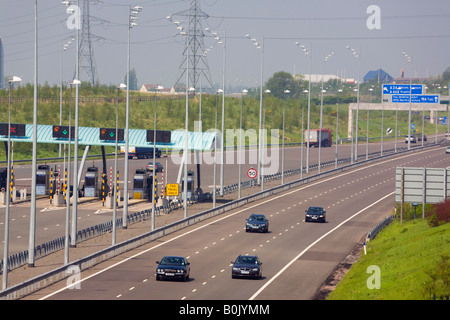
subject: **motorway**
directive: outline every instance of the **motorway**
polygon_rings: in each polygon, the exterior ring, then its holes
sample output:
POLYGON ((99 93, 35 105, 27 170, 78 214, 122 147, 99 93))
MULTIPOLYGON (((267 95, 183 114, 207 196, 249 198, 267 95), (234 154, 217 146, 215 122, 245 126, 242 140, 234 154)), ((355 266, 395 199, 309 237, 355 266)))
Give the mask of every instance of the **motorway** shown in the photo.
POLYGON ((396 166, 423 167, 450 167, 450 157, 445 154, 443 146, 399 156, 331 176, 265 199, 252 203, 172 234, 82 272, 76 289, 69 290, 64 283, 46 288, 31 295, 28 299, 75 299, 140 300, 145 299, 184 300, 276 300, 311 299, 319 287, 336 266, 366 234, 368 230, 384 217, 391 213, 394 207, 394 190, 395 170, 396 166), (186 282, 176 281, 155 281, 156 262, 165 255, 182 255, 187 257, 191 264, 190 280, 186 282), (240 254, 257 254, 263 262, 263 278, 259 280, 247 279, 231 279, 231 262, 240 254), (266 214, 270 221, 269 233, 245 233, 245 219, 252 213, 266 214), (311 205, 323 206, 327 211, 327 223, 304 223, 304 210, 311 205))
MULTIPOLYGON (((37 199, 36 210, 37 214, 36 245, 64 236, 65 218, 65 207, 53 207, 48 198, 37 199)), ((10 243, 9 255, 28 249, 30 201, 11 203, 10 243)), ((78 206, 77 231, 112 220, 112 209, 105 208, 100 200, 84 202, 82 198, 78 206)), ((31 165, 21 165, 15 164, 14 170, 17 189, 26 188, 30 193, 31 179, 31 165)), ((162 163, 165 169, 164 179, 165 183, 175 183, 177 178, 179 166, 173 156, 156 159, 162 163)), ((290 147, 285 149, 285 170, 298 169, 301 164, 301 152, 299 147, 290 147)), ((211 192, 213 188, 213 165, 201 164, 201 186, 204 192, 211 192)), ((238 182, 238 166, 227 161, 224 167, 224 187, 238 182)), ((139 168, 145 168, 149 160, 145 159, 139 160, 129 160, 129 191, 131 195, 134 189, 132 184, 134 172, 139 168)), ((150 208, 150 203, 145 201, 138 201, 130 200, 128 210, 129 214, 150 208)), ((335 146, 321 149, 321 162, 335 160, 335 146)), ((243 164, 241 170, 242 181, 248 181, 247 170, 251 167, 257 168, 256 163, 249 163, 249 153, 254 151, 247 150, 245 159, 247 164, 243 164)), ((4 222, 5 206, 0 204, 0 238, 3 244, 4 238, 4 222)), ((345 145, 338 146, 338 158, 350 158, 350 145, 345 145)), ((318 164, 318 148, 311 148, 310 165, 318 164)), ((96 166, 101 172, 102 160, 87 160, 84 170, 89 166, 96 166)), ((235 164, 237 160, 236 151, 226 151, 225 160, 233 158, 235 164)), ((273 151, 267 154, 274 159, 276 153, 281 162, 281 153, 279 149, 273 147, 273 151)), ((370 152, 380 151, 380 144, 370 144, 370 152)), ((189 169, 195 171, 195 185, 197 188, 197 172, 195 164, 190 164, 189 169)), ((384 150, 394 149, 393 141, 384 144, 384 150)), ((119 171, 122 177, 124 163, 123 156, 119 162, 119 171)), ((218 164, 216 186, 220 187, 220 166, 218 164)), ((107 163, 107 171, 109 176, 109 168, 114 167, 114 160, 110 159, 107 163)), ((359 148, 360 158, 365 152, 365 145, 360 144, 359 148)), ((303 166, 306 166, 306 148, 303 149, 303 166)), ((123 178, 119 179, 120 189, 123 193, 123 178)), ((50 165, 55 168, 59 165, 63 168, 62 162, 50 165)), ((161 176, 158 174, 159 190, 161 190, 161 176)), ((397 147, 404 147, 404 142, 400 140, 397 147)), ((3 245, 0 245, 0 256, 3 257, 3 245)), ((122 206, 117 213, 118 217, 122 216, 122 206)), ((277 171, 281 171, 281 164, 277 163, 277 171)), ((285 181, 289 181, 300 176, 286 178, 285 181)), ((237 191, 230 197, 237 198, 237 191)), ((84 172, 81 182, 82 186, 84 182, 84 172)), ((218 205, 222 199, 218 197, 218 205)), ((255 192, 261 189, 256 187, 255 192)), ((282 183, 279 179, 277 183, 282 183)))

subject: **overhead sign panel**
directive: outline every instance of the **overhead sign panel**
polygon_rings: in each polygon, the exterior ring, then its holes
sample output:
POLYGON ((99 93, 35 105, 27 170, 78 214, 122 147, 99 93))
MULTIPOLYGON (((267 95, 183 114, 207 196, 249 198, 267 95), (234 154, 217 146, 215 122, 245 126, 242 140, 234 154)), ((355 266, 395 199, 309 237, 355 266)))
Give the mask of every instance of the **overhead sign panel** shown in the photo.
MULTIPOLYGON (((26 125, 24 124, 15 124, 11 123, 10 126, 10 136, 18 137, 22 137, 26 136, 26 125)), ((7 123, 0 123, 0 135, 7 136, 8 136, 8 130, 9 124, 7 123)))
POLYGON ((52 137, 54 138, 65 139, 69 139, 69 132, 71 140, 74 140, 75 136, 75 127, 73 126, 70 127, 70 133, 69 130, 69 126, 61 126, 55 125, 53 126, 53 130, 52 137))
POLYGON ((439 104, 440 102, 440 95, 428 94, 430 95, 412 95, 406 94, 402 95, 398 94, 394 94, 390 95, 383 95, 383 99, 382 102, 385 103, 409 103, 411 97, 411 103, 420 104, 439 104))
MULTIPOLYGON (((105 141, 116 141, 116 129, 114 128, 100 128, 100 135, 99 139, 105 141)), ((117 140, 120 141, 124 141, 124 129, 118 129, 117 132, 117 140)))

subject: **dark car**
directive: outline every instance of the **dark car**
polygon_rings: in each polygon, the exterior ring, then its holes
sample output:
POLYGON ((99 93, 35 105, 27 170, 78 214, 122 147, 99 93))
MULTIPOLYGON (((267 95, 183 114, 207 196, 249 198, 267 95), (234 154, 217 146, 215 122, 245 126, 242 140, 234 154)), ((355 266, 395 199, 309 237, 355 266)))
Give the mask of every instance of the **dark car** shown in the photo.
POLYGON ((156 280, 159 280, 163 278, 181 279, 185 281, 189 279, 190 271, 190 264, 185 257, 178 256, 166 256, 160 261, 155 261, 158 265, 156 272, 156 280))
POLYGON ((247 220, 246 218, 247 223, 246 224, 246 232, 253 231, 257 231, 268 232, 269 226, 269 221, 264 215, 260 214, 252 214, 247 220))
POLYGON ((305 218, 305 222, 312 221, 317 221, 326 222, 326 211, 321 207, 310 207, 306 210, 305 218))
POLYGON ((417 137, 418 142, 419 141, 422 141, 422 137, 423 137, 423 141, 427 141, 427 136, 422 134, 423 133, 419 133, 417 137))
MULTIPOLYGON (((161 163, 157 162, 155 162, 156 172, 162 172, 163 168, 163 165, 161 163)), ((151 161, 147 164, 146 168, 147 172, 153 171, 153 161, 151 161)))
POLYGON ((243 255, 239 255, 235 261, 230 263, 233 263, 232 270, 232 278, 242 277, 246 277, 261 278, 262 276, 262 263, 257 256, 243 255))

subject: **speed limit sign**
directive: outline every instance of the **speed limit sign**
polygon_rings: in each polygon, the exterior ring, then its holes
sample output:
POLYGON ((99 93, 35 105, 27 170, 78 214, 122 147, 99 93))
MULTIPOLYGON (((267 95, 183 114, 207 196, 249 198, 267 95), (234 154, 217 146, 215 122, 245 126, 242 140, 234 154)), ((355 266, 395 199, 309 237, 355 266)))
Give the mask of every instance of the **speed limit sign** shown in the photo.
POLYGON ((250 168, 247 172, 247 176, 252 179, 255 178, 256 178, 257 174, 257 170, 253 168, 250 168))

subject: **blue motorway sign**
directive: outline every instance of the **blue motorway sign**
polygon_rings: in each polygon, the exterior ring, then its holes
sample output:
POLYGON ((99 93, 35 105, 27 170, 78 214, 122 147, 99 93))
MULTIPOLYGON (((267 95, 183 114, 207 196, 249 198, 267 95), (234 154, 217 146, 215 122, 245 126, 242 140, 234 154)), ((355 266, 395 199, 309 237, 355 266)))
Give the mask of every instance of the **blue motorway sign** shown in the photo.
MULTIPOLYGON (((391 94, 395 94, 399 95, 410 94, 410 90, 411 86, 408 84, 383 84, 383 93, 384 95, 391 94)), ((422 95, 423 93, 423 85, 419 84, 415 85, 412 85, 412 90, 411 94, 422 95)))
MULTIPOLYGON (((439 95, 435 95, 429 94, 431 95, 411 95, 411 102, 414 103, 439 103, 439 95)), ((410 97, 409 93, 404 95, 392 95, 391 100, 392 103, 409 103, 410 101, 410 97)))

